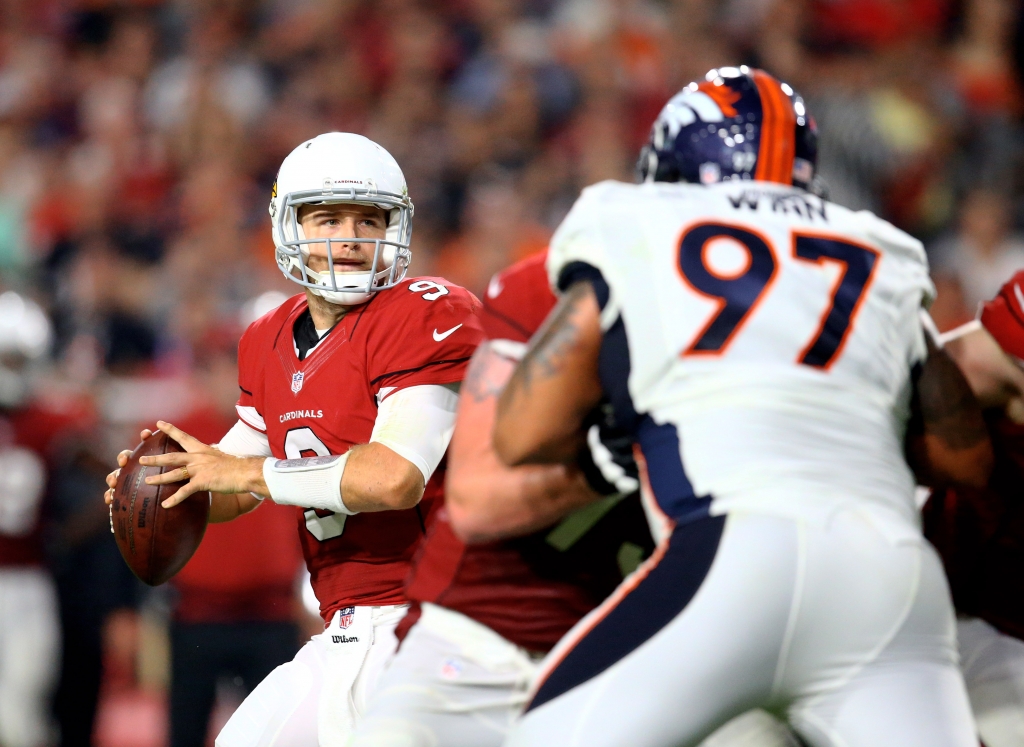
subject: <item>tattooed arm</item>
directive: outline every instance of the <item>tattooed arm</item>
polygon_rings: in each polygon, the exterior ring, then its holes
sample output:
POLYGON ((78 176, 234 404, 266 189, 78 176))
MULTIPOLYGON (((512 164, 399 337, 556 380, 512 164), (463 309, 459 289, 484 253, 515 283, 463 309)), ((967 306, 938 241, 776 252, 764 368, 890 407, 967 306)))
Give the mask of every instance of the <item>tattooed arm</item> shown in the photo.
POLYGON ((980 488, 987 484, 993 464, 993 451, 980 406, 963 374, 949 355, 926 335, 928 357, 915 376, 911 418, 906 439, 907 459, 920 483, 932 487, 958 486, 980 488))
POLYGON ((582 423, 588 412, 597 405, 602 395, 598 374, 598 358, 602 341, 597 300, 590 282, 578 282, 567 290, 543 326, 532 339, 528 350, 499 399, 494 435, 494 444, 498 456, 505 464, 513 466, 528 463, 571 463, 583 444, 582 423))
POLYGON ((492 438, 498 399, 515 366, 515 360, 498 353, 490 343, 483 343, 474 354, 462 388, 454 435, 448 450, 448 466, 445 489, 447 510, 453 530, 465 542, 482 542, 522 535, 551 525, 568 513, 595 500, 598 496, 589 489, 581 472, 573 465, 526 466, 510 468, 500 462, 494 450, 492 438))

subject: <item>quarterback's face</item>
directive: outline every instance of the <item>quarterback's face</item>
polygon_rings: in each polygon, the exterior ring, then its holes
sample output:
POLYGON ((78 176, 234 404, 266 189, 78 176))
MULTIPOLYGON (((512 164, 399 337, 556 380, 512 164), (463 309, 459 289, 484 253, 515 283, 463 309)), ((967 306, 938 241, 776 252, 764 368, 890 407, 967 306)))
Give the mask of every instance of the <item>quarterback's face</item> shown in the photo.
MULTIPOLYGON (((384 239, 387 226, 387 215, 383 209, 373 206, 353 204, 329 204, 325 205, 304 205, 299 209, 298 218, 307 239, 332 238, 384 239)), ((331 241, 331 253, 336 273, 370 271, 375 249, 374 242, 331 241)), ((328 268, 327 243, 310 243, 307 267, 316 272, 326 272, 328 268)))

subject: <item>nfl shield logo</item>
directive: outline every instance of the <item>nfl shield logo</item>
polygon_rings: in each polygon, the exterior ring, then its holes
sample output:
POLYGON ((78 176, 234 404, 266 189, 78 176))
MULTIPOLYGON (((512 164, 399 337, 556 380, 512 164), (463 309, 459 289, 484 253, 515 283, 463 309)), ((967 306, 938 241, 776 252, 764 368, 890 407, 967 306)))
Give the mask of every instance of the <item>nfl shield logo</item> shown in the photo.
POLYGON ((304 373, 300 371, 292 375, 291 389, 293 393, 297 394, 301 390, 303 385, 304 373))
POLYGON ((351 625, 354 617, 354 607, 348 607, 338 610, 337 617, 338 623, 340 628, 345 629, 351 625))

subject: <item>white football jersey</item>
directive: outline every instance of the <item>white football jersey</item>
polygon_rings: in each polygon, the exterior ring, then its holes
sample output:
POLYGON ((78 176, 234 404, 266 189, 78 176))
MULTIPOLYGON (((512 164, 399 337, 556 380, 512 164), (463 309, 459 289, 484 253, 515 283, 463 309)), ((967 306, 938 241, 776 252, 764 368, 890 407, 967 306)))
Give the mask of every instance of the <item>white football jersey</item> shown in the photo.
POLYGON ((661 183, 629 184, 607 181, 586 189, 552 239, 547 268, 554 285, 569 264, 582 261, 600 271, 610 293, 601 318, 607 336, 600 375, 614 402, 618 387, 640 417, 637 434, 657 501, 671 518, 744 509, 826 519, 833 510, 854 500, 884 510, 885 514, 916 522, 913 476, 903 457, 903 440, 909 409, 911 368, 927 355, 919 313, 934 296, 922 243, 868 212, 853 212, 792 187, 762 182, 729 182, 708 186, 661 183), (617 319, 624 342, 620 355, 608 350, 617 319))

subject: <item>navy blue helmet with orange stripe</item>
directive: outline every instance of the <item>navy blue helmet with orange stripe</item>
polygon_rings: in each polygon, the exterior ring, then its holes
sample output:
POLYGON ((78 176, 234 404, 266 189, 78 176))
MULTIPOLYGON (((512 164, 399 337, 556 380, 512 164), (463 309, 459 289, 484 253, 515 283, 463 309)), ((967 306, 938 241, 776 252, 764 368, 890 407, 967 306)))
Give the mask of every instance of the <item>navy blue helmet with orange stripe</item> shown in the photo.
POLYGON ((817 129, 800 96, 789 86, 761 70, 744 66, 712 69, 704 81, 689 83, 665 105, 654 124, 648 141, 641 151, 637 166, 638 180, 710 184, 733 179, 763 180, 809 188, 814 177, 817 151, 817 129))

